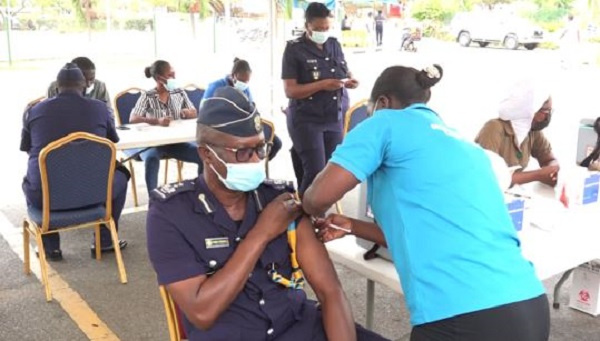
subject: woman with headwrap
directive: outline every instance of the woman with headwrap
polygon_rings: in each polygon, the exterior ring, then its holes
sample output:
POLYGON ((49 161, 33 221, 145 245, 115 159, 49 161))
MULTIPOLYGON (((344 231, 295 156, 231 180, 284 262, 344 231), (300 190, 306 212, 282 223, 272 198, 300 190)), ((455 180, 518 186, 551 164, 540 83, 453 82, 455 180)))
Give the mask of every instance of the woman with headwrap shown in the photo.
POLYGON ((520 170, 513 173, 512 184, 522 184, 535 181, 539 181, 551 186, 555 186, 559 169, 559 165, 552 152, 551 145, 542 132, 549 124, 553 113, 552 100, 549 91, 531 81, 521 81, 512 87, 508 96, 500 103, 499 118, 488 121, 481 130, 475 141, 484 148, 499 154, 506 162, 509 167, 520 167, 520 170), (531 171, 525 171, 532 156, 539 162, 540 169, 531 171))

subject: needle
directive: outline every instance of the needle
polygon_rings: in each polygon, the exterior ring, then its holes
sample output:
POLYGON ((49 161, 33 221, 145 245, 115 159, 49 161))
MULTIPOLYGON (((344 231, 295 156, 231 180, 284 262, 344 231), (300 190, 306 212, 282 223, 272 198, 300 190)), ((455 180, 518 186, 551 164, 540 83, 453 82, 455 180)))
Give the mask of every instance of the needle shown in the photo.
MULTIPOLYGON (((345 231, 343 232, 351 233, 352 231, 350 229, 344 228, 334 224, 330 223, 326 225, 330 228, 332 228, 338 230, 345 231)), ((318 220, 316 217, 312 216, 311 217, 311 221, 314 223, 318 220)))

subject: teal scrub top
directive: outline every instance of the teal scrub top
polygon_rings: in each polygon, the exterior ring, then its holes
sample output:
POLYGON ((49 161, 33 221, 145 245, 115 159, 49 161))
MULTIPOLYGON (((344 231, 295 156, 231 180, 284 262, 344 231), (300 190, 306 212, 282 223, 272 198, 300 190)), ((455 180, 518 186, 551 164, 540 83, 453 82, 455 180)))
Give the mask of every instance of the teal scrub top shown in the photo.
POLYGON ((490 161, 483 149, 446 125, 436 113, 423 104, 416 104, 402 110, 377 110, 374 116, 361 123, 347 135, 330 160, 351 173, 360 181, 368 180, 368 200, 377 221, 383 232, 401 281, 413 325, 418 325, 536 297, 544 293, 544 288, 535 275, 533 266, 522 255, 519 241, 504 202, 503 194, 492 169, 490 161))

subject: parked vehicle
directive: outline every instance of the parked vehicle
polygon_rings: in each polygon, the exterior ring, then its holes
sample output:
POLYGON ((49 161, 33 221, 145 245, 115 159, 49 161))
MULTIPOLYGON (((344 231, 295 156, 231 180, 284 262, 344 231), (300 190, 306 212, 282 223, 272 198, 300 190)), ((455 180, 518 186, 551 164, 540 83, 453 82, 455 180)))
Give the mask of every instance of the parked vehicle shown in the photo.
POLYGON ((477 43, 480 47, 486 47, 491 44, 499 44, 508 49, 518 49, 521 45, 528 50, 532 50, 538 47, 544 40, 544 30, 524 19, 509 15, 502 15, 491 12, 487 13, 474 13, 459 13, 453 19, 451 25, 452 34, 456 37, 456 41, 462 46, 469 46, 473 43, 477 43))

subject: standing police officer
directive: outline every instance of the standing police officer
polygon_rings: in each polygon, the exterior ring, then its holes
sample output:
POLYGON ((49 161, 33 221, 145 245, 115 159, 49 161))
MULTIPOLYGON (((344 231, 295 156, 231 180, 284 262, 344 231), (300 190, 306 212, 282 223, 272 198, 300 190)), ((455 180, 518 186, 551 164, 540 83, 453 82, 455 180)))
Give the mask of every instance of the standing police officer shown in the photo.
POLYGON ((305 23, 306 33, 301 37, 288 42, 283 56, 282 75, 286 96, 290 99, 287 118, 287 124, 294 150, 301 161, 303 170, 302 181, 298 185, 301 196, 312 182, 315 177, 325 166, 332 153, 343 137, 343 114, 348 105, 347 93, 344 88, 355 89, 358 85, 358 81, 353 79, 348 67, 340 44, 335 38, 329 37, 330 19, 330 12, 324 4, 313 2, 307 8, 305 14, 305 23))

